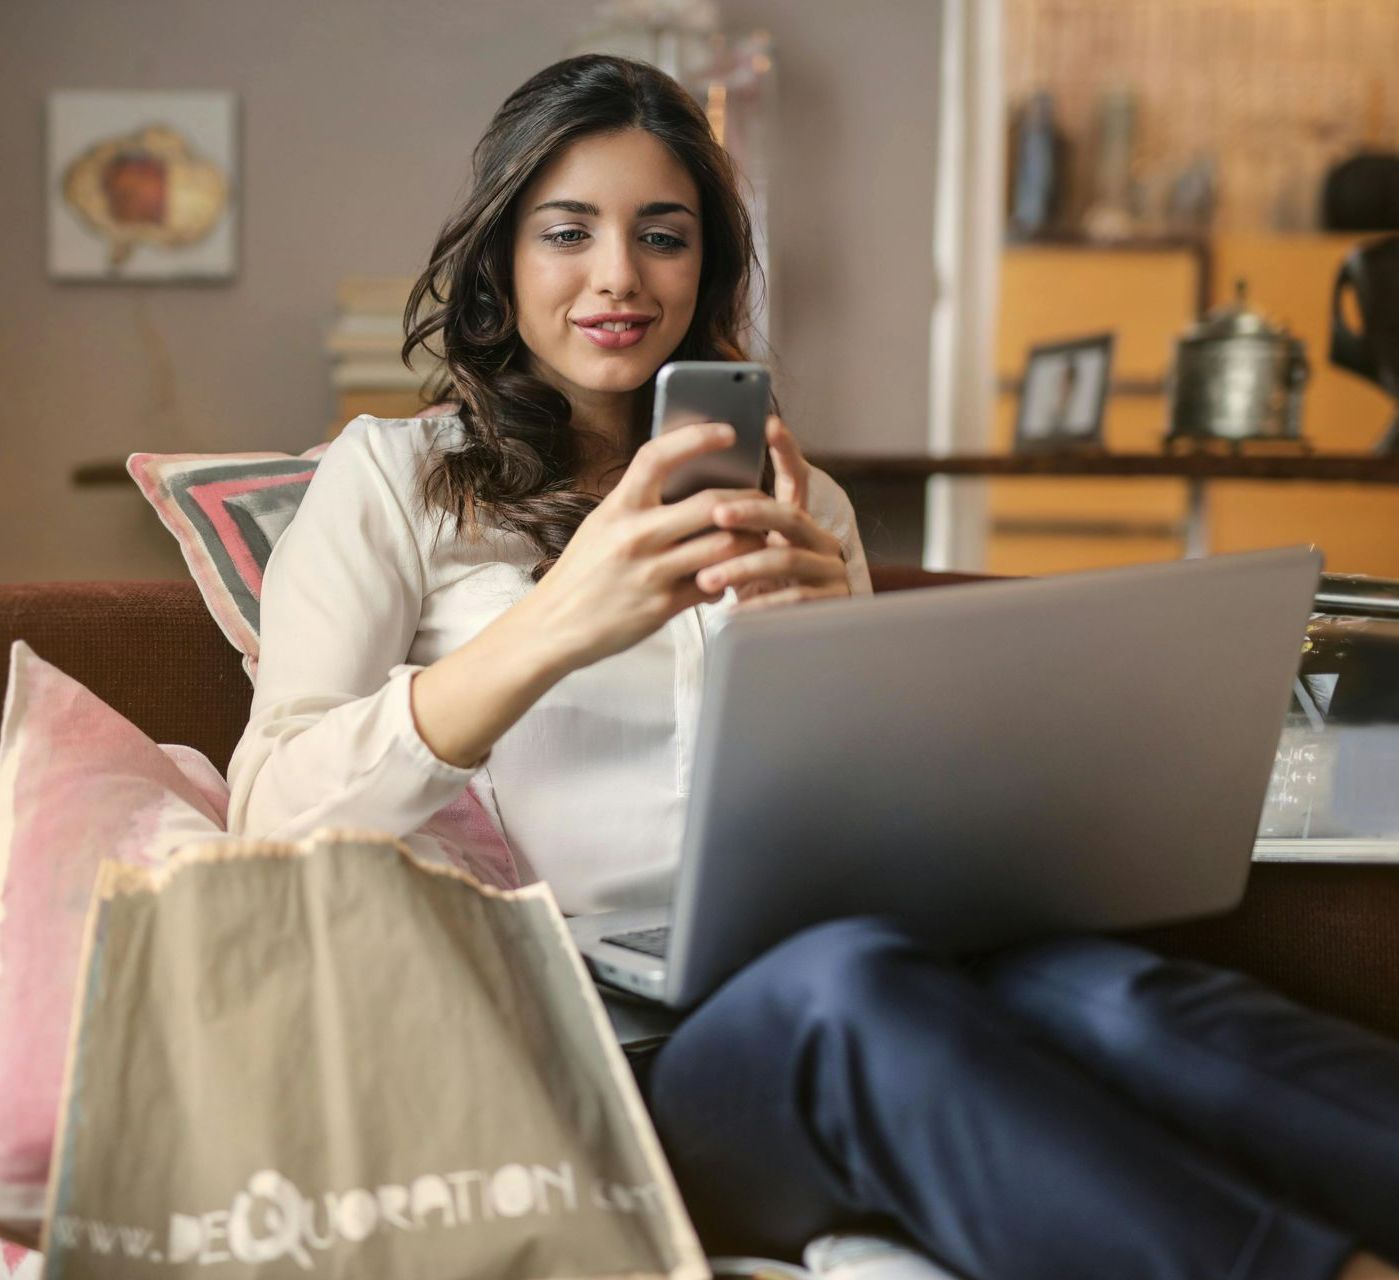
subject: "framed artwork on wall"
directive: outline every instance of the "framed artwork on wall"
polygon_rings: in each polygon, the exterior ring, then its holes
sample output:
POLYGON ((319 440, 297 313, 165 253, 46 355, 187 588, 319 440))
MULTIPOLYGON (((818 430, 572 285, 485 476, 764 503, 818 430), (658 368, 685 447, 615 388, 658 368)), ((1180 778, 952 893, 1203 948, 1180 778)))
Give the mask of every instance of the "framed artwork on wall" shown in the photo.
POLYGON ((60 91, 49 94, 47 124, 48 266, 51 279, 77 281, 138 282, 230 279, 236 270, 237 147, 235 94, 223 92, 110 92, 60 91))
POLYGON ((1104 333, 1066 341, 1035 346, 1029 349, 1015 430, 1015 447, 1018 452, 1071 448, 1103 448, 1102 420, 1111 374, 1114 334, 1104 333))

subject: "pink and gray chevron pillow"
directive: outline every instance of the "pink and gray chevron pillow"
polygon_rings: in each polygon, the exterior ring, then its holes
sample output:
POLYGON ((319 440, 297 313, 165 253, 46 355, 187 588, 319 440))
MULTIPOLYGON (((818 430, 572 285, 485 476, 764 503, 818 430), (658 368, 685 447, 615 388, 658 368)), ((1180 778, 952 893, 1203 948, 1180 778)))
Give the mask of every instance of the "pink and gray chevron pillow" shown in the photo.
MULTIPOLYGON (((207 608, 227 638, 243 656, 243 665, 250 678, 255 677, 259 650, 259 607, 263 574, 273 545, 292 519, 328 443, 321 443, 296 456, 282 453, 163 454, 135 453, 128 458, 127 469, 166 527, 174 535, 207 608)), ((455 412, 456 406, 440 402, 419 412, 418 418, 455 412)))
POLYGON ((253 677, 258 657, 259 607, 263 574, 271 549, 294 515, 327 444, 323 443, 298 456, 276 453, 180 454, 135 453, 128 458, 127 469, 166 527, 174 535, 208 609, 227 638, 244 656, 244 669, 253 677))

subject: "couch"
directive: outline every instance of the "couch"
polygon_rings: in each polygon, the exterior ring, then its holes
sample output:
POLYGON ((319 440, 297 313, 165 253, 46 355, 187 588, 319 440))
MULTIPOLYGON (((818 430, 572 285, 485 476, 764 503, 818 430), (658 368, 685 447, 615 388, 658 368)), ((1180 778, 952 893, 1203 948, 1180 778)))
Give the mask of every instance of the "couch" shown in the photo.
MULTIPOLYGON (((236 653, 211 620, 192 582, 24 583, 0 587, 0 640, 25 639, 38 654, 83 683, 157 741, 186 743, 202 751, 224 770, 248 715, 251 690, 236 653)), ((1246 971, 1303 1002, 1399 1038, 1399 866, 1289 863, 1255 865, 1242 905, 1227 916, 1135 933, 1146 945, 1246 971)), ((912 568, 877 566, 872 570, 876 590, 926 589, 973 580, 970 575, 933 574, 912 568)))

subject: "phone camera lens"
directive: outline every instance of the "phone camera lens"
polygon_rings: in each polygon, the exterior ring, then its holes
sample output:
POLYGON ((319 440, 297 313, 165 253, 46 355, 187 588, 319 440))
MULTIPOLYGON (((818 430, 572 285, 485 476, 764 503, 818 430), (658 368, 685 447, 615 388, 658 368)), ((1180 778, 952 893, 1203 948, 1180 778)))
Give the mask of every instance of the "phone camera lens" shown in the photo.
POLYGON ((733 381, 741 381, 744 375, 737 373, 733 375, 733 381))

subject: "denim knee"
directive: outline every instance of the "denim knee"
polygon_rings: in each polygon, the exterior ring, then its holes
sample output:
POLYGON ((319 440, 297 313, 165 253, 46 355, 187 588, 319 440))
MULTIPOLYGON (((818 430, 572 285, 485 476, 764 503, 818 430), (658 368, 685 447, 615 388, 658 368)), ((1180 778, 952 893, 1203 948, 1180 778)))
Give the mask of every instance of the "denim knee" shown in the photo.
POLYGON ((878 967, 893 957, 920 948, 916 936, 893 918, 867 915, 838 918, 809 926, 777 944, 751 965, 749 969, 781 969, 795 986, 805 981, 815 988, 825 987, 832 978, 864 966, 878 967))
POLYGON ((867 916, 840 919, 808 928, 769 951, 742 975, 764 1010, 766 1023, 800 1046, 807 1071, 833 1070, 847 1088, 865 1088, 891 1068, 906 1074, 913 1062, 924 1084, 956 1092, 974 1080, 985 1057, 1003 1054, 1006 1034, 1023 1039, 1019 1025, 989 1005, 984 992, 955 965, 937 960, 917 933, 889 917, 867 916), (907 1054, 887 1051, 906 1042, 907 1054))
POLYGON ((1182 1002, 1196 1016, 1212 1002, 1250 987, 1264 1000, 1279 999, 1239 974, 1191 961, 1164 957, 1137 945, 1102 937, 1069 937, 1007 950, 983 962, 978 970, 981 983, 996 1003, 1046 1032, 1063 1047, 1087 1037, 1105 1049, 1114 1044, 1126 1050, 1143 1041, 1153 1039, 1182 1002))
POLYGON ((741 976, 746 983, 763 991, 764 1000, 773 1014, 794 1017, 806 1024, 817 1022, 832 1026, 848 1026, 868 1016, 890 990, 893 971, 914 962, 933 966, 918 938, 905 927, 888 917, 863 916, 838 919, 811 926, 783 941, 750 965, 741 976))
POLYGON ((916 947, 914 940, 890 920, 849 918, 816 925, 787 938, 734 975, 683 1021, 657 1056, 648 1081, 647 1101, 695 1221, 708 1246, 795 1254, 806 1240, 822 1231, 863 1221, 863 1205, 851 1186, 846 1126, 850 1089, 826 1079, 834 1062, 860 1061, 868 1055, 837 1051, 865 1040, 861 1023, 870 1013, 867 993, 880 991, 897 956, 916 947))

